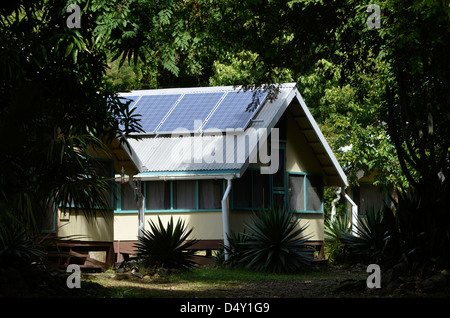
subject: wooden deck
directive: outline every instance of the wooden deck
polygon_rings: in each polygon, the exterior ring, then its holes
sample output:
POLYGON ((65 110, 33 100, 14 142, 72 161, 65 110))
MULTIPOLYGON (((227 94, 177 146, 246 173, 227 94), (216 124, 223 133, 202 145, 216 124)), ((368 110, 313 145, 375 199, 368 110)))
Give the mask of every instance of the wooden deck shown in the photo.
MULTIPOLYGON (((137 254, 137 250, 135 246, 138 241, 133 241, 97 242, 68 241, 58 243, 57 246, 50 250, 47 259, 60 268, 65 268, 70 264, 77 264, 83 269, 99 270, 103 271, 124 260, 128 260, 132 257, 137 254)), ((222 249, 223 240, 200 240, 189 249, 202 253, 192 256, 195 262, 202 265, 207 264, 211 264, 215 261, 212 256, 212 251, 222 249)), ((324 260, 323 242, 319 241, 307 243, 314 246, 317 252, 314 259, 316 261, 324 260)))
POLYGON ((49 249, 46 259, 58 267, 65 268, 70 264, 77 264, 83 269, 88 269, 105 270, 114 264, 114 253, 113 242, 94 242, 72 241, 66 241, 62 242, 58 242, 56 246, 49 249))

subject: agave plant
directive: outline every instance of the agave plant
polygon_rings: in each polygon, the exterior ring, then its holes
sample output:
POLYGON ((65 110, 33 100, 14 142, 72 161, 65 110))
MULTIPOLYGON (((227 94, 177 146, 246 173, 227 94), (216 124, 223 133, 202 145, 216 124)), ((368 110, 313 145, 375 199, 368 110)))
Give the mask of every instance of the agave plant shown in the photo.
POLYGON ((240 263, 251 269, 260 271, 280 273, 297 271, 312 261, 314 249, 306 244, 308 239, 303 234, 307 226, 299 226, 299 220, 294 220, 293 213, 284 208, 272 208, 261 211, 258 216, 256 213, 249 224, 245 225, 250 232, 243 234, 247 241, 240 244, 245 249, 241 252, 240 263))
POLYGON ((160 267, 183 270, 188 270, 196 265, 191 259, 193 252, 188 249, 198 241, 194 240, 187 240, 193 229, 187 229, 183 220, 179 219, 175 226, 172 217, 171 217, 166 227, 163 224, 159 216, 157 225, 150 220, 149 222, 150 230, 144 230, 142 235, 136 245, 138 249, 138 255, 142 260, 144 266, 152 267, 153 266, 160 267))
POLYGON ((333 220, 329 217, 325 222, 324 226, 325 240, 325 250, 329 260, 339 262, 347 260, 348 255, 346 246, 341 242, 341 236, 345 233, 351 233, 351 224, 349 219, 345 214, 341 214, 336 216, 333 220))
POLYGON ((247 241, 247 236, 244 235, 244 233, 231 231, 228 237, 228 245, 223 246, 224 249, 220 251, 215 255, 215 259, 216 263, 226 265, 235 266, 239 266, 240 261, 242 254, 245 249, 244 243, 247 241), (225 261, 225 250, 228 255, 228 260, 225 261))
POLYGON ((330 218, 325 221, 325 228, 324 226, 325 238, 328 240, 339 240, 342 233, 349 233, 351 228, 350 226, 350 222, 349 218, 345 215, 337 215, 333 220, 330 218))
POLYGON ((382 210, 378 211, 372 209, 366 211, 366 218, 358 218, 355 233, 347 232, 343 232, 339 235, 341 240, 349 249, 353 255, 359 256, 365 259, 369 259, 376 262, 380 262, 386 249, 389 239, 389 234, 388 227, 384 221, 384 215, 382 210))

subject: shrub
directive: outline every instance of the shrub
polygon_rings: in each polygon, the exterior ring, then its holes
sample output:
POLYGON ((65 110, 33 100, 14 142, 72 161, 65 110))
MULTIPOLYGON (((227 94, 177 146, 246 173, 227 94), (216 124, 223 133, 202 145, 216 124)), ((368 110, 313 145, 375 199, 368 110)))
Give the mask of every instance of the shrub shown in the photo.
POLYGON ((5 213, 0 219, 0 267, 24 267, 31 265, 32 262, 41 262, 45 254, 45 247, 40 240, 40 238, 31 236, 23 224, 17 219, 5 213))
POLYGON ((231 231, 228 237, 228 241, 229 245, 223 246, 223 250, 220 250, 215 256, 215 262, 221 265, 227 265, 236 267, 240 266, 240 261, 242 254, 246 247, 242 244, 247 241, 247 237, 243 234, 245 233, 231 231), (228 259, 229 260, 225 261, 225 252, 229 253, 228 254, 228 259))
POLYGON ((384 222, 382 211, 368 210, 366 212, 366 217, 362 218, 358 218, 356 226, 356 233, 348 232, 341 232, 339 236, 344 245, 347 246, 350 252, 354 256, 358 256, 363 260, 369 260, 378 263, 380 263, 385 255, 387 243, 389 238, 388 228, 384 222))
POLYGON ((137 244, 139 258, 143 261, 143 265, 147 267, 161 267, 182 270, 188 270, 196 265, 191 259, 193 252, 188 249, 198 241, 194 240, 186 241, 193 229, 187 229, 184 222, 180 218, 177 222, 175 226, 172 217, 165 228, 162 222, 158 216, 158 224, 149 221, 150 230, 143 230, 143 237, 140 237, 137 244))
POLYGON ((346 233, 341 235, 341 240, 353 254, 364 257, 369 261, 391 267, 401 262, 405 262, 408 266, 410 273, 419 272, 427 268, 450 268, 450 217, 448 210, 450 195, 448 185, 440 180, 434 180, 434 182, 423 182, 407 193, 400 191, 393 207, 385 205, 383 209, 377 212, 373 211, 367 211, 365 220, 359 220, 357 227, 357 233, 346 233))
POLYGON ((325 251, 328 257, 329 261, 334 262, 345 262, 349 260, 349 255, 348 250, 341 240, 341 235, 344 233, 350 233, 351 229, 351 224, 349 218, 344 214, 339 214, 332 220, 329 218, 325 220, 324 228, 325 238, 325 251))
POLYGON ((246 241, 239 244, 244 249, 239 252, 239 263, 249 269, 267 272, 281 273, 297 271, 306 265, 309 265, 313 258, 314 249, 306 244, 308 238, 303 236, 306 226, 299 227, 299 220, 294 220, 293 213, 284 208, 272 208, 261 211, 258 215, 254 215, 250 223, 245 226, 250 232, 242 234, 246 241))

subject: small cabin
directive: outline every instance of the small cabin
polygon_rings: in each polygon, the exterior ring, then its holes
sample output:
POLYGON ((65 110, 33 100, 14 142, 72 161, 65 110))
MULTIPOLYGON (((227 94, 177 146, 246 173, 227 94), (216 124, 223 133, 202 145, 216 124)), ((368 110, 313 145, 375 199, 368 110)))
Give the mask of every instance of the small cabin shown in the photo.
MULTIPOLYGON (((120 94, 125 99, 130 100, 136 114, 140 114, 143 131, 128 139, 129 144, 128 157, 116 157, 116 178, 115 197, 112 227, 107 229, 108 241, 113 238, 117 262, 136 252, 134 246, 141 230, 148 227, 148 220, 156 221, 159 216, 165 225, 170 218, 183 219, 189 228, 193 228, 192 239, 199 240, 194 249, 205 250, 207 256, 227 243, 228 233, 244 230, 244 226, 253 213, 272 206, 283 206, 294 212, 301 225, 306 224, 310 243, 317 246, 319 257, 323 255, 324 229, 324 187, 330 186, 347 187, 346 177, 318 126, 307 107, 295 83, 279 84, 275 96, 265 89, 247 90, 235 86, 142 90, 120 94), (121 163, 129 168, 122 170, 121 163)), ((90 229, 89 234, 94 235, 98 230, 90 229)))

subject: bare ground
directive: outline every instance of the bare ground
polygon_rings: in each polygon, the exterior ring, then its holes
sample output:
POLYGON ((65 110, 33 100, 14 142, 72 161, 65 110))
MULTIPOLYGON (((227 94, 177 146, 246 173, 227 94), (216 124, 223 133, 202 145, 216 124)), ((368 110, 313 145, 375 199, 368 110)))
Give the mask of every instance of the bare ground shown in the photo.
POLYGON ((398 285, 371 289, 367 287, 366 282, 368 275, 365 266, 358 265, 352 267, 326 266, 309 273, 294 275, 288 279, 276 279, 272 278, 246 281, 240 279, 232 280, 210 280, 206 282, 199 281, 179 280, 173 283, 168 277, 154 276, 146 276, 139 278, 130 273, 117 274, 113 273, 90 274, 84 275, 84 282, 97 286, 101 286, 103 290, 92 289, 87 297, 98 297, 97 292, 100 292, 102 297, 125 298, 143 297, 148 298, 254 298, 350 298, 421 297, 449 297, 448 291, 440 291, 424 292, 411 280, 398 285))

